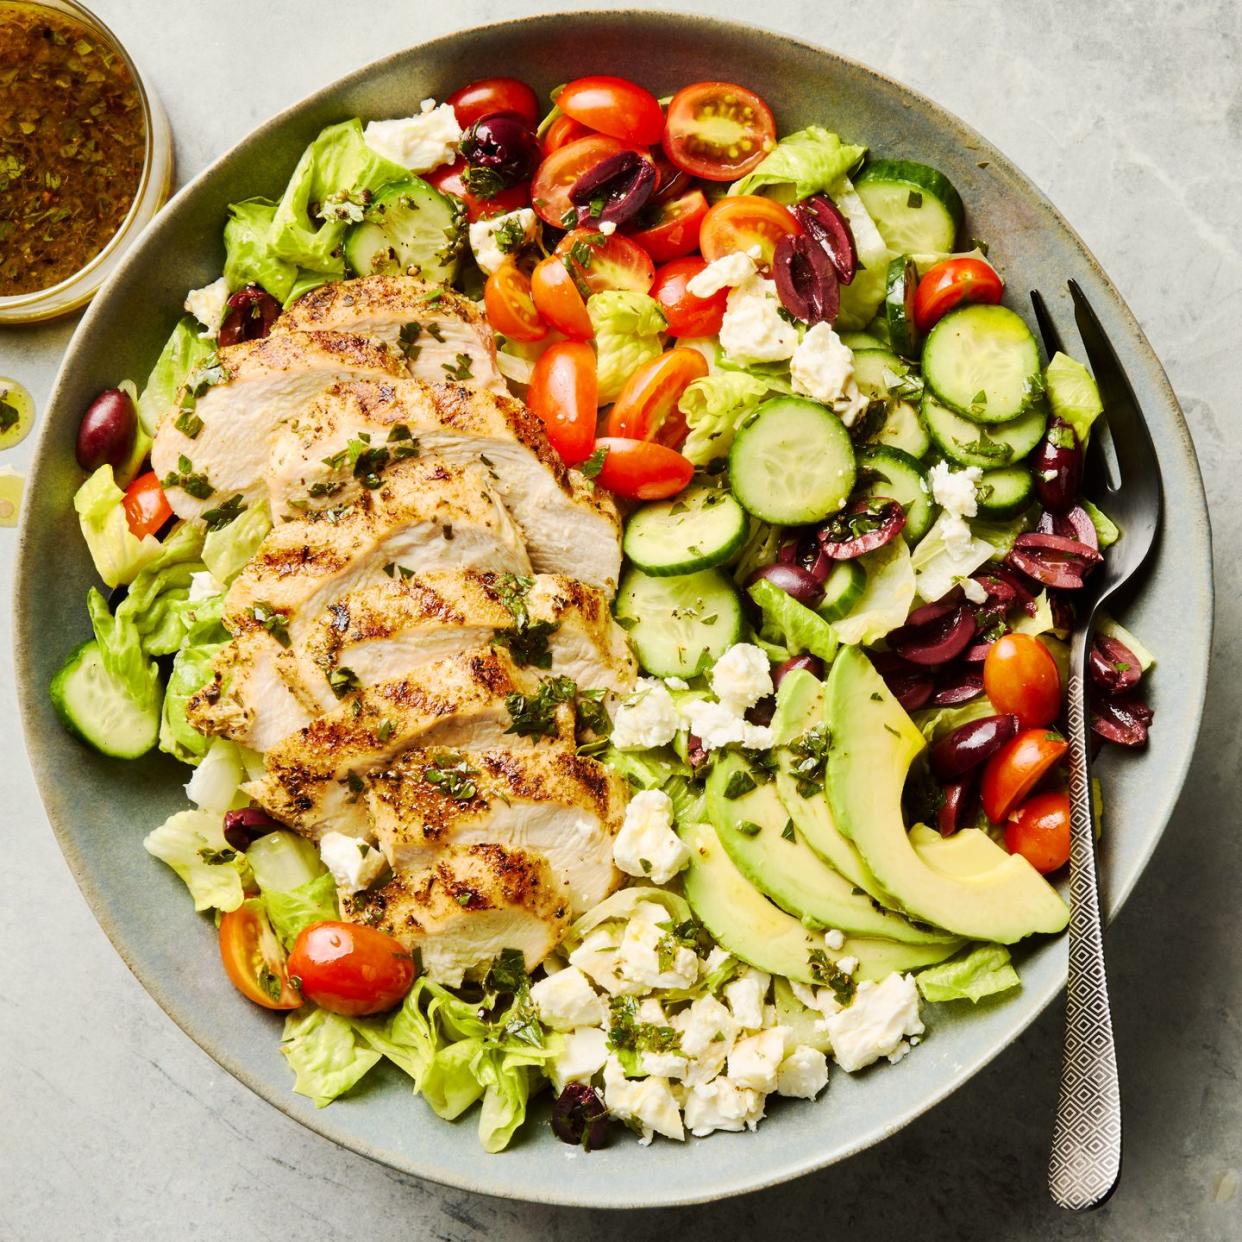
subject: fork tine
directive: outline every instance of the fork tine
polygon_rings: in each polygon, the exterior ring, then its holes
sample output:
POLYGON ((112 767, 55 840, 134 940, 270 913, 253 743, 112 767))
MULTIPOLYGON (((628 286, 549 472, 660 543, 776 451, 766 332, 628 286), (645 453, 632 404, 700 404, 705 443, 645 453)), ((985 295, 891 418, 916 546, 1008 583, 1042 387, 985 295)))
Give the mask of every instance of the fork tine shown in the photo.
POLYGON ((1050 360, 1056 352, 1065 352, 1059 332, 1049 312, 1042 296, 1038 290, 1030 290, 1030 297, 1044 343, 1046 354, 1050 360))

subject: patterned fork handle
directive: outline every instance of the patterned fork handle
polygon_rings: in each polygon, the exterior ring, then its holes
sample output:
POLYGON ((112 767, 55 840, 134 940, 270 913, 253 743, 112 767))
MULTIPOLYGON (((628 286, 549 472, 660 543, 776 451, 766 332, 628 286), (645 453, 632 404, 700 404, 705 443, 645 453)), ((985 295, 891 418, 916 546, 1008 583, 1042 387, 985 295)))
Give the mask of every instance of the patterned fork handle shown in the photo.
POLYGON ((1093 799, 1088 767, 1088 723, 1086 718, 1084 675, 1090 625, 1075 638, 1068 689, 1071 829, 1069 959, 1066 1023, 1060 1091, 1048 1173, 1049 1189, 1055 1201, 1064 1208, 1079 1210, 1100 1206, 1114 1190, 1120 1175, 1122 1137, 1119 1081, 1103 951, 1103 935, 1093 829, 1093 799))

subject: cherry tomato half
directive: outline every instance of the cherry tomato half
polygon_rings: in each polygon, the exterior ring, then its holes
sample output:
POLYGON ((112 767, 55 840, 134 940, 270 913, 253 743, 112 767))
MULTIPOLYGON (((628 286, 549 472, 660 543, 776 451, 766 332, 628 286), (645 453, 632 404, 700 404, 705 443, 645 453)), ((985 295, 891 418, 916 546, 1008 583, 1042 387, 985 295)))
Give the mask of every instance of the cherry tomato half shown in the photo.
POLYGON ((542 150, 545 157, 579 139, 590 136, 592 132, 588 127, 568 116, 562 115, 553 120, 542 137, 542 150))
POLYGON ((580 177, 606 159, 632 147, 612 137, 601 134, 592 134, 571 142, 547 155, 536 171, 531 183, 531 203, 538 215, 548 223, 558 228, 566 227, 565 220, 572 207, 568 194, 580 177))
POLYGON ((1039 727, 1019 733, 990 759, 984 769, 980 790, 983 809, 992 823, 1001 823, 1015 805, 1025 798, 1038 782, 1066 753, 1069 744, 1058 734, 1039 727))
POLYGON ((385 933, 363 925, 334 921, 311 924, 300 932, 286 965, 290 979, 297 980, 302 996, 330 1011, 348 1016, 359 1016, 382 1012, 396 1006, 411 988, 415 975, 415 965, 411 954, 400 942, 385 933))
POLYGON ((604 461, 595 481, 601 486, 621 496, 637 500, 655 500, 668 498, 683 490, 693 476, 694 465, 681 454, 661 444, 637 439, 609 437, 598 439, 595 448, 604 450, 604 461))
POLYGON ((710 262, 729 254, 743 252, 750 254, 760 268, 770 267, 776 245, 783 236, 798 233, 801 229, 792 214, 783 206, 769 199, 751 195, 740 195, 721 199, 710 208, 701 224, 700 247, 703 257, 710 262))
POLYGON ((125 491, 122 503, 130 531, 138 538, 155 534, 173 514, 173 512, 158 478, 153 470, 137 477, 125 491))
POLYGON ((522 81, 506 77, 495 77, 472 82, 462 87, 449 96, 447 101, 453 109, 459 126, 464 130, 482 117, 499 112, 512 112, 521 116, 532 129, 539 121, 539 104, 534 90, 522 81))
POLYGON ((719 333, 726 307, 728 289, 723 289, 707 298, 702 298, 687 291, 687 283, 706 267, 706 261, 696 255, 671 261, 658 269, 649 294, 659 303, 667 321, 670 334, 675 337, 713 336, 719 333))
POLYGON ((536 265, 530 279, 532 297, 539 314, 550 324, 568 337, 584 340, 593 336, 594 329, 587 311, 585 301, 568 269, 560 257, 549 256, 536 265))
POLYGON ((924 334, 951 310, 964 302, 999 303, 1005 287, 999 275, 987 262, 972 258, 947 259, 931 267, 918 283, 915 298, 915 323, 924 334))
POLYGON ((662 262, 685 256, 698 250, 701 225, 708 211, 707 201, 701 190, 693 189, 678 197, 659 203, 654 210, 655 219, 643 228, 627 233, 655 261, 662 262))
POLYGON ((1021 854, 1039 873, 1048 874, 1065 865, 1069 858, 1070 848, 1070 807, 1068 795, 1063 792, 1049 792, 1032 797, 1019 810, 1006 827, 1004 838, 1006 847, 1011 854, 1021 854))
POLYGON ((460 158, 454 162, 425 174, 424 179, 444 193, 455 196, 465 203, 468 219, 472 222, 510 212, 529 205, 530 190, 528 184, 520 184, 503 189, 490 198, 479 198, 468 187, 466 177, 469 167, 465 160, 460 158))
POLYGON ((218 933, 220 954, 227 975, 239 992, 258 1005, 275 1010, 291 1010, 300 1007, 304 998, 289 981, 284 951, 268 919, 261 902, 253 899, 245 901, 237 909, 221 915, 218 933))
POLYGON ((591 346, 579 341, 565 341, 551 345, 535 363, 526 402, 543 422, 550 442, 567 465, 576 465, 590 456, 594 445, 598 406, 598 386, 595 354, 591 346))
POLYGON ((577 79, 567 84, 556 97, 556 104, 564 114, 596 131, 627 142, 650 146, 659 141, 664 129, 664 113, 654 95, 629 80, 613 76, 600 75, 577 79))
POLYGON ((631 375, 622 388, 609 414, 607 425, 608 436, 651 441, 676 449, 684 442, 688 431, 685 417, 677 407, 680 397, 690 383, 708 373, 707 361, 698 350, 679 346, 646 363, 631 375))
POLYGON ((533 300, 530 281, 511 256, 507 256, 495 272, 488 276, 484 292, 484 302, 488 321, 496 332, 517 341, 538 341, 547 335, 548 326, 539 313, 533 300))
POLYGON ((714 181, 732 181, 751 171, 776 144, 776 127, 771 110, 759 96, 741 86, 722 82, 702 82, 687 86, 678 91, 670 103, 663 141, 664 151, 675 165, 691 175, 714 181))
POLYGON ((618 233, 606 236, 595 229, 585 227, 569 231, 556 246, 554 254, 573 267, 573 275, 592 293, 610 290, 626 290, 644 293, 648 292, 654 280, 655 270, 650 256, 631 239, 618 233))
POLYGON ((1061 686, 1058 668, 1047 648, 1034 636, 1018 633, 1005 634, 990 645, 984 664, 983 675, 985 692, 999 713, 1016 715, 1024 728, 1048 725, 1056 719, 1061 710, 1061 686))

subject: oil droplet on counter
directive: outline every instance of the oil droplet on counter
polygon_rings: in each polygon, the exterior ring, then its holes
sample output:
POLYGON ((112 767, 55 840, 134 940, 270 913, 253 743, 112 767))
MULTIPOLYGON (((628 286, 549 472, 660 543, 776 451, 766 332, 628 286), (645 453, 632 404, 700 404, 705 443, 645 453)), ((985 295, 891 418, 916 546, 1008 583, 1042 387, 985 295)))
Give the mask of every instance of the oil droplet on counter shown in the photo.
POLYGON ((34 424, 34 403, 29 391, 17 381, 0 375, 0 450, 12 448, 24 439, 34 424))

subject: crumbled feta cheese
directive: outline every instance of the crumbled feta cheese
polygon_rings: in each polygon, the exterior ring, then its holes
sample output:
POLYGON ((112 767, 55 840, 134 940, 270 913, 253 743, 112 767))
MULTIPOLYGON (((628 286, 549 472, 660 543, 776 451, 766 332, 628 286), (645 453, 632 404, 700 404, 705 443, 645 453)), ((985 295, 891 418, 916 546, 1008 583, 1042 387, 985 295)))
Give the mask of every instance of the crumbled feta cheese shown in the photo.
POLYGON ((971 602, 978 604, 984 604, 988 598, 988 592, 982 583, 973 578, 962 578, 961 584, 965 598, 971 602))
POLYGON ((618 949, 622 931, 617 923, 607 923, 589 932, 578 947, 569 956, 570 965, 576 967, 611 995, 630 994, 640 990, 638 986, 621 978, 619 972, 618 949))
POLYGON ((689 683, 682 678, 673 676, 664 678, 664 684, 670 690, 683 691, 689 689, 689 683))
POLYGON ((749 1128, 753 1130, 764 1115, 764 1100, 759 1092, 741 1087, 727 1078, 718 1077, 709 1083, 696 1085, 688 1090, 685 1100, 685 1126, 697 1137, 703 1137, 717 1130, 735 1132, 749 1128))
POLYGON ((786 1027, 776 1026, 738 1040, 728 1055, 728 1077, 739 1086, 767 1094, 776 1089, 778 1068, 785 1055, 785 1045, 786 1027))
POLYGON ((827 1059, 825 1054, 808 1045, 799 1045, 782 1062, 778 1069, 776 1090, 780 1096, 813 1100, 828 1082, 827 1059))
POLYGON ((790 361, 790 374, 794 391, 830 406, 840 414, 845 426, 852 426, 869 402, 860 391, 854 377, 853 353, 839 338, 830 324, 820 322, 810 327, 796 349, 790 361))
POLYGON ((719 1046, 727 1052, 732 1046, 738 1032, 738 1025, 729 1009, 714 997, 706 996, 695 1001, 671 1019, 669 1024, 681 1033, 681 1049, 688 1057, 696 1058, 712 1046, 719 1046))
POLYGON ((642 1023, 647 1023, 658 1026, 668 1025, 667 1017, 659 1000, 653 997, 644 998, 639 1004, 636 1013, 637 1020, 642 1023))
POLYGON ((755 261, 745 253, 736 252, 721 257, 711 262, 687 282, 686 289, 693 296, 705 299, 713 296, 722 289, 736 287, 755 275, 755 261))
POLYGON ((720 346, 731 359, 743 362, 782 361, 792 356, 798 344, 798 330, 780 315, 781 306, 774 282, 754 274, 730 291, 719 335, 720 346))
POLYGON ((827 987, 816 990, 804 984, 791 980, 790 987, 795 997, 808 1008, 827 1015, 839 1012, 842 1007, 831 990, 827 987))
POLYGON ((825 942, 828 948, 834 952, 838 952, 843 948, 846 938, 844 933, 837 929, 829 929, 824 934, 825 942))
POLYGON ((320 838, 319 845, 321 860, 331 873, 339 890, 351 894, 367 889, 385 870, 388 861, 382 851, 361 838, 329 831, 320 838))
POLYGON ((981 468, 973 466, 954 471, 946 461, 934 463, 929 472, 929 478, 933 499, 948 513, 963 518, 977 516, 977 487, 982 475, 981 468))
POLYGON ((421 104, 419 114, 412 117, 369 122, 364 131, 364 141, 376 153, 416 173, 427 172, 455 160, 462 133, 452 107, 446 103, 437 106, 434 99, 424 99, 421 104))
POLYGON ((710 974, 721 968, 733 956, 727 951, 715 945, 710 951, 704 962, 703 969, 703 974, 710 974))
POLYGON ((599 222, 598 230, 603 236, 607 237, 615 233, 617 226, 615 221, 607 220, 599 222))
POLYGON ((642 1144, 650 1143, 653 1133, 659 1133, 672 1139, 684 1140, 684 1132, 680 1111, 666 1078, 653 1076, 638 1080, 627 1079, 620 1061, 614 1056, 610 1056, 604 1065, 605 1104, 611 1114, 621 1120, 637 1122, 642 1130, 642 1144))
POLYGON ((602 1025, 607 1018, 607 1011, 603 1001, 591 986, 583 972, 579 968, 571 966, 537 982, 532 986, 530 994, 542 1022, 556 1031, 569 1031, 576 1027, 602 1025))
POLYGON ((561 1048, 551 1064, 550 1071, 554 1086, 558 1092, 569 1082, 590 1080, 604 1065, 608 1057, 607 1032, 597 1027, 581 1027, 564 1035, 561 1048))
POLYGON ((919 1016, 919 996, 913 975, 894 973, 878 984, 868 981, 859 984, 853 1002, 846 1008, 826 1019, 827 1029, 834 1056, 840 1066, 848 1072, 856 1072, 880 1058, 903 1055, 904 1036, 921 1035, 925 1028, 919 1016))
POLYGON ((208 570, 191 573, 187 602, 197 602, 223 593, 225 586, 217 580, 212 572, 208 570))
POLYGON ((642 790, 634 795, 627 808, 622 826, 614 842, 613 850, 614 860, 619 869, 629 875, 647 878, 657 884, 665 884, 690 861, 690 850, 672 830, 673 810, 671 799, 662 790, 642 790))
POLYGON ((647 749, 667 744, 674 738, 681 723, 673 700, 666 685, 655 679, 641 678, 633 693, 626 698, 615 712, 611 737, 612 744, 620 750, 647 749))
POLYGON ((499 268, 508 254, 535 240, 538 232, 538 218, 531 208, 521 208, 511 212, 471 223, 469 227, 469 242, 479 268, 489 276, 499 268))
POLYGON ((737 1023, 743 1029, 757 1030, 764 1025, 764 1001, 770 982, 770 975, 749 966, 743 973, 724 986, 723 993, 737 1023))
POLYGON ((711 687, 721 704, 740 716, 761 699, 774 693, 768 657, 759 647, 748 643, 737 643, 726 650, 717 661, 710 674, 711 687))
POLYGON ((773 744, 774 735, 771 727, 752 725, 723 704, 704 700, 693 700, 683 705, 682 712, 688 721, 690 730, 699 738, 705 750, 719 749, 736 744, 748 749, 769 749, 773 744))
POLYGON ((681 1079, 685 1077, 689 1063, 687 1058, 676 1053, 664 1053, 645 1051, 641 1054, 641 1066, 646 1075, 674 1079, 681 1079))
POLYGON ((665 934, 657 925, 638 919, 631 919, 620 942, 618 953, 619 972, 622 978, 641 985, 646 990, 658 988, 690 988, 697 980, 699 959, 691 948, 675 945, 666 969, 660 969, 659 948, 665 934))
POLYGON ((184 300, 184 309, 193 315, 203 326, 205 330, 203 335, 213 338, 218 336, 227 308, 227 303, 230 293, 227 280, 222 276, 210 284, 190 291, 184 300))

